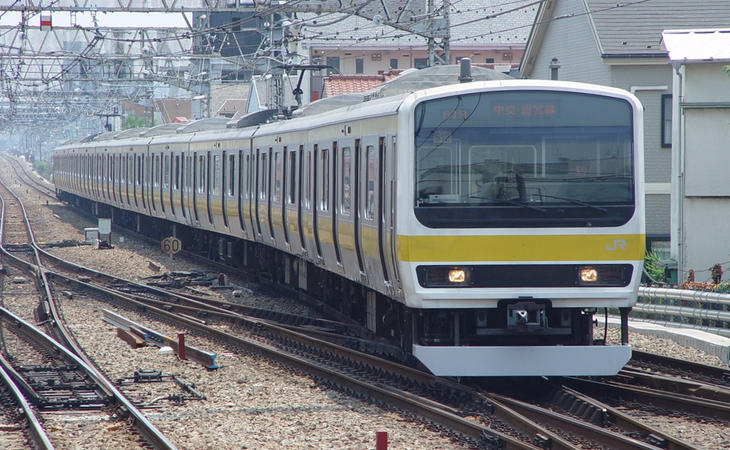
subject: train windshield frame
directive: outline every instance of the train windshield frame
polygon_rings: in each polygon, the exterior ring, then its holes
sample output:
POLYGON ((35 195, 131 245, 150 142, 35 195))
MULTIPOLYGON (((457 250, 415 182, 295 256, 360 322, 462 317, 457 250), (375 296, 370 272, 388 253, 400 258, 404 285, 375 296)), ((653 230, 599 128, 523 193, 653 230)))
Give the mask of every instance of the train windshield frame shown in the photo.
POLYGON ((635 212, 633 118, 632 105, 625 99, 581 92, 538 90, 520 90, 473 93, 423 101, 416 106, 414 115, 415 177, 415 215, 423 225, 433 228, 554 227, 604 227, 623 225, 635 212))

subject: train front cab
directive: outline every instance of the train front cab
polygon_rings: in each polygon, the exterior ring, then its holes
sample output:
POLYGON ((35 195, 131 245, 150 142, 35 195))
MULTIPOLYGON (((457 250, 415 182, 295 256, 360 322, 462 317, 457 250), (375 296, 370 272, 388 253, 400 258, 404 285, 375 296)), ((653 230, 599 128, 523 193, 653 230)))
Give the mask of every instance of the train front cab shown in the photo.
POLYGON ((402 195, 398 197, 398 255, 403 281, 405 301, 413 315, 413 354, 436 375, 453 376, 614 375, 631 357, 627 333, 627 315, 636 300, 644 249, 644 215, 641 105, 631 94, 601 88, 553 83, 474 83, 453 96, 447 87, 419 99, 406 100, 399 124, 399 142, 411 142, 414 150, 400 153, 399 166, 412 168, 401 171, 402 195), (593 316, 601 307, 621 311, 623 336, 621 345, 593 345, 593 316))

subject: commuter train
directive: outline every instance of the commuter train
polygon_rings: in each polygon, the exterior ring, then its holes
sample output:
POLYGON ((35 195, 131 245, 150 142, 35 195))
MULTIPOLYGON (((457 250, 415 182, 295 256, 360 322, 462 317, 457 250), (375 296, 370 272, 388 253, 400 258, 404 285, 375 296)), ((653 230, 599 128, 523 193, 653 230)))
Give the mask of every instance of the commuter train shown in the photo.
POLYGON ((477 376, 614 375, 629 359, 628 313, 636 301, 644 253, 644 223, 642 105, 624 90, 586 84, 539 80, 497 80, 455 84, 371 99, 328 111, 243 127, 154 135, 142 131, 103 135, 65 144, 54 151, 54 179, 59 197, 158 236, 177 235, 187 249, 204 250, 233 265, 254 267, 272 279, 318 295, 380 336, 396 342, 437 376, 477 376), (594 315, 603 307, 621 311, 621 345, 608 345, 593 336, 594 315))

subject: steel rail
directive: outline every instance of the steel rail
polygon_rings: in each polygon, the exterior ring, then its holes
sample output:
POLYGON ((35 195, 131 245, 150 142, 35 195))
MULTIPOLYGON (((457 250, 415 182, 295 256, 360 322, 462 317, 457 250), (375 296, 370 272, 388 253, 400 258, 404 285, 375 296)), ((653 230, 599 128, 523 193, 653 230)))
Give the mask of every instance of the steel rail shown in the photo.
POLYGON ((576 391, 565 386, 560 386, 560 389, 583 404, 591 405, 600 410, 603 417, 601 418, 604 423, 609 423, 621 427, 625 433, 629 433, 632 435, 642 434, 650 444, 669 450, 683 450, 694 449, 694 446, 686 442, 640 421, 621 411, 595 399, 584 395, 576 391))
MULTIPOLYGON (((159 430, 127 399, 101 371, 95 368, 92 361, 87 357, 61 319, 54 300, 45 271, 40 265, 40 258, 28 216, 22 201, 17 195, 0 181, 0 185, 4 188, 14 197, 21 207, 36 259, 39 265, 35 265, 22 260, 13 255, 0 243, 0 252, 34 273, 43 291, 50 310, 53 315, 53 325, 59 330, 66 344, 72 348, 73 352, 44 333, 28 324, 29 329, 41 334, 61 351, 69 355, 85 369, 91 378, 123 408, 135 421, 135 425, 142 436, 156 448, 163 449, 176 449, 175 445, 159 430)), ((4 229, 5 219, 5 200, 0 196, 1 207, 0 212, 0 237, 4 229)), ((15 317, 11 312, 3 309, 3 313, 15 317)))
POLYGON ((728 369, 690 361, 688 361, 633 349, 632 352, 632 358, 629 362, 629 364, 633 363, 655 365, 667 368, 692 373, 701 377, 708 377, 714 379, 719 383, 725 382, 726 384, 730 384, 730 370, 728 369))
MULTIPOLYGON (((51 277, 110 296, 119 304, 131 308, 140 309, 173 322, 178 326, 191 328, 228 344, 260 355, 289 367, 294 367, 330 381, 349 392, 364 392, 369 396, 388 404, 392 404, 427 419, 437 421, 447 427, 478 441, 487 440, 489 446, 496 445, 508 448, 536 448, 506 434, 498 432, 475 422, 461 418, 458 411, 403 391, 369 383, 331 369, 296 355, 284 352, 271 345, 247 338, 230 334, 191 318, 182 316, 175 312, 175 305, 157 307, 145 302, 141 302, 115 290, 105 288, 53 272, 48 272, 51 277)), ((389 372, 402 371, 399 375, 435 389, 454 389, 465 390, 462 386, 420 371, 330 343, 309 337, 278 326, 253 319, 250 324, 261 332, 261 327, 269 328, 271 332, 282 333, 286 339, 294 339, 316 343, 337 354, 389 372)), ((540 426, 536 429, 536 424, 523 418, 514 418, 518 415, 498 405, 496 413, 502 420, 520 421, 514 429, 533 431, 533 440, 542 441, 539 436, 547 436, 554 449, 576 448, 540 426)))
POLYGON ((12 396, 19 407, 21 414, 27 422, 28 433, 35 447, 44 450, 52 450, 54 447, 35 414, 31 406, 27 401, 21 389, 14 381, 8 372, 11 367, 4 357, 0 354, 0 375, 2 383, 6 386, 12 396))
POLYGON ((0 307, 0 319, 4 320, 10 323, 14 326, 22 329, 35 339, 54 349, 81 367, 95 382, 109 390, 119 405, 126 409, 131 415, 137 423, 141 423, 145 429, 152 433, 151 435, 145 435, 156 448, 171 449, 175 449, 176 447, 111 383, 94 367, 72 352, 63 345, 49 336, 39 329, 15 315, 7 309, 0 307))
POLYGON ((688 380, 670 376, 664 376, 654 373, 648 373, 638 369, 625 368, 618 373, 617 379, 629 383, 634 386, 644 386, 668 392, 677 393, 701 399, 719 401, 730 405, 730 388, 714 385, 692 380, 688 380))
POLYGON ((652 449, 657 450, 656 446, 610 431, 598 426, 580 421, 528 403, 498 394, 490 394, 490 396, 522 414, 538 422, 546 424, 552 428, 556 428, 573 433, 576 435, 586 437, 606 448, 645 449, 652 449))
POLYGON ((48 186, 41 183, 28 173, 26 168, 14 158, 1 152, 0 157, 8 161, 16 175, 23 181, 38 192, 56 201, 59 200, 54 196, 55 192, 48 186), (22 177, 18 172, 18 166, 23 173, 22 177))
POLYGON ((593 395, 605 396, 611 394, 614 398, 631 399, 647 404, 672 410, 681 410, 687 413, 704 415, 712 418, 730 421, 730 404, 721 401, 699 398, 693 396, 644 387, 638 387, 615 381, 599 381, 567 377, 563 379, 565 383, 582 392, 589 392, 593 395))

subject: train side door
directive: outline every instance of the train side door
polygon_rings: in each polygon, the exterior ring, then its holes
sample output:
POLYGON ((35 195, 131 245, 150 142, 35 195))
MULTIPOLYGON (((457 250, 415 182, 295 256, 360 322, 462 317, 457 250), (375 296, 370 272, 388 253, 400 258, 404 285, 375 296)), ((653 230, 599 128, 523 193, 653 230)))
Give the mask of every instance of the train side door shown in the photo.
POLYGON ((245 214, 246 202, 248 196, 248 192, 246 188, 246 180, 247 182, 246 169, 247 165, 245 162, 249 155, 242 150, 238 150, 238 157, 237 190, 236 198, 238 218, 240 227, 244 236, 247 236, 247 231, 245 214))
POLYGON ((360 206, 362 214, 360 224, 360 237, 363 253, 363 258, 368 279, 370 285, 380 287, 385 290, 390 284, 384 248, 385 224, 383 217, 385 212, 383 199, 385 192, 383 185, 386 166, 384 138, 368 137, 362 141, 364 146, 363 165, 361 172, 364 176, 361 189, 362 195, 360 206))
POLYGON ((212 172, 212 156, 211 151, 206 151, 206 158, 204 166, 205 180, 204 184, 205 188, 205 199, 208 222, 208 226, 211 227, 214 225, 213 217, 211 207, 211 191, 213 186, 211 182, 212 172))
POLYGON ((365 177, 364 164, 364 153, 362 150, 362 143, 360 139, 355 139, 354 144, 354 155, 353 159, 354 163, 353 172, 352 191, 353 195, 352 202, 353 228, 354 249, 361 281, 366 282, 367 278, 363 256, 362 241, 362 216, 363 206, 364 182, 365 177))
POLYGON ((382 136, 378 140, 378 175, 379 183, 377 208, 379 249, 381 265, 384 277, 386 292, 393 294, 397 279, 396 266, 394 262, 394 205, 394 166, 395 146, 389 146, 388 137, 382 136))
POLYGON ((305 209, 304 206, 304 194, 303 194, 305 186, 304 181, 306 174, 304 170, 304 162, 305 154, 303 145, 299 145, 297 153, 297 192, 296 196, 297 208, 297 223, 299 234, 300 245, 302 253, 306 255, 306 243, 305 239, 303 215, 305 209))
POLYGON ((196 225, 199 225, 201 220, 200 218, 203 213, 201 210, 201 198, 204 198, 205 176, 205 155, 201 152, 193 152, 194 164, 194 177, 193 200, 193 208, 196 225))
MULTIPOLYGON (((223 151, 221 155, 220 180, 221 215, 223 219, 224 228, 229 229, 229 224, 227 214, 227 205, 226 198, 228 195, 228 190, 227 188, 229 181, 228 173, 227 173, 229 165, 227 160, 229 152, 223 151)), ((220 146, 220 143, 217 145, 220 146)))
POLYGON ((353 279, 359 279, 360 268, 357 264, 355 245, 355 226, 353 202, 354 198, 353 189, 355 180, 354 173, 355 162, 354 139, 341 140, 338 150, 337 185, 335 208, 337 212, 337 241, 340 251, 341 260, 346 273, 353 279))
POLYGON ((184 166, 184 173, 183 188, 185 201, 183 205, 187 225, 193 225, 197 219, 194 218, 193 205, 194 200, 193 197, 195 191, 194 176, 194 161, 192 156, 189 151, 183 152, 184 166))

